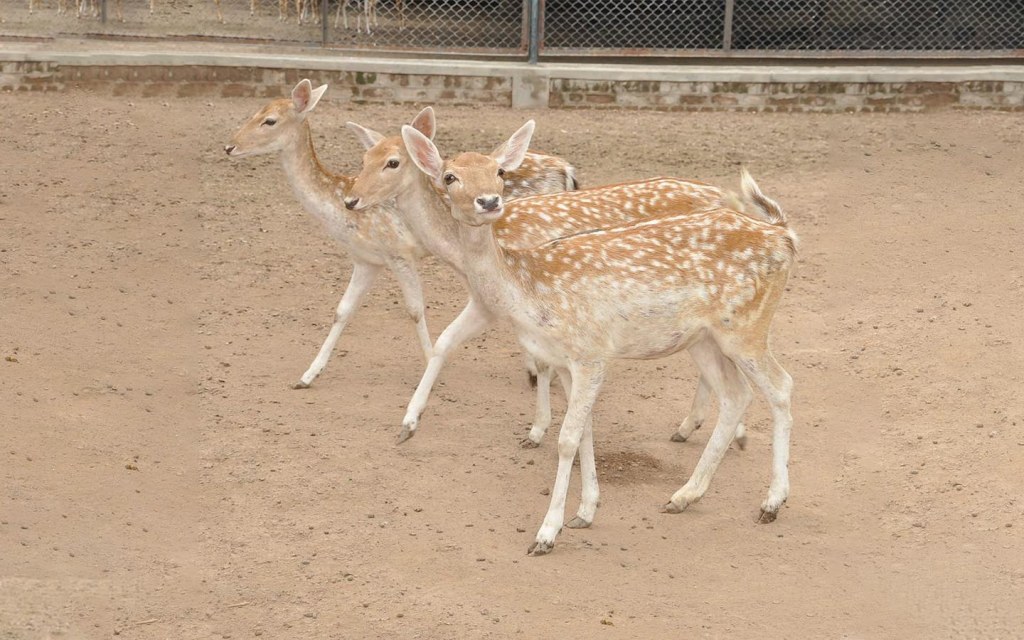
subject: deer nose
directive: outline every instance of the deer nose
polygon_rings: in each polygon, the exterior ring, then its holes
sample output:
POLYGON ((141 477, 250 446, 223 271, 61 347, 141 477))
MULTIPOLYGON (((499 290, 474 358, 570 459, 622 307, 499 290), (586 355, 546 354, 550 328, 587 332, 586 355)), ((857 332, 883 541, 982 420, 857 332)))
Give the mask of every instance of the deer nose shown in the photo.
POLYGON ((226 147, 225 145, 225 150, 226 154, 231 155, 234 150, 236 149, 236 145, 227 145, 226 147))
POLYGON ((345 207, 349 210, 354 210, 359 202, 359 198, 345 198, 344 201, 345 207))
POLYGON ((476 198, 476 204, 485 211, 495 211, 499 206, 500 196, 491 196, 489 197, 480 197, 476 198))

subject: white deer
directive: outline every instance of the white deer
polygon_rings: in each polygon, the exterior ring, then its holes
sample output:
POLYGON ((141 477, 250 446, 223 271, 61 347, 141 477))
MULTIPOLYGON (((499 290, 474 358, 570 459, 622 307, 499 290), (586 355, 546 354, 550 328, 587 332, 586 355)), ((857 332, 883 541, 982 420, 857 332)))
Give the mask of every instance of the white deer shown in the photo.
MULTIPOLYGON (((661 215, 699 211, 709 206, 722 204, 726 196, 719 188, 698 182, 663 178, 609 186, 578 192, 569 190, 540 198, 535 196, 517 200, 514 212, 494 223, 494 232, 499 244, 510 249, 525 249, 565 236, 661 215)), ((355 211, 393 201, 396 211, 427 250, 461 273, 467 271, 466 258, 458 242, 458 222, 452 217, 448 204, 435 185, 412 163, 404 142, 400 136, 386 137, 351 122, 347 125, 355 131, 366 148, 361 172, 349 186, 345 204, 355 211)), ((399 440, 403 442, 414 435, 431 392, 450 353, 493 323, 495 315, 471 295, 469 303, 437 340, 427 368, 408 406, 399 440)), ((520 444, 525 447, 538 446, 551 422, 549 388, 551 367, 540 366, 535 419, 529 434, 520 444)), ((706 420, 711 389, 701 378, 691 411, 672 435, 672 441, 683 442, 706 420)), ((525 171, 521 165, 516 171, 526 185, 533 186, 546 176, 543 172, 525 171)), ((747 444, 743 424, 737 428, 736 442, 741 449, 747 444)), ((509 191, 508 172, 504 172, 505 190, 509 191)), ((545 192, 558 191, 555 184, 545 192)), ((555 172, 548 171, 547 176, 558 176, 555 172)))
MULTIPOLYGON (((225 147, 227 154, 234 158, 270 153, 279 153, 285 174, 302 206, 324 225, 329 235, 346 249, 354 263, 351 279, 337 309, 334 322, 318 354, 294 388, 308 388, 324 368, 341 334, 382 269, 386 268, 394 274, 402 292, 406 309, 415 323, 422 352, 427 359, 432 355, 432 346, 424 315, 422 289, 416 266, 417 260, 427 252, 395 215, 392 206, 385 203, 369 211, 354 213, 345 208, 340 195, 353 178, 332 173, 321 164, 314 149, 311 130, 308 118, 327 89, 326 84, 314 90, 309 80, 302 80, 294 88, 290 98, 274 100, 261 109, 233 135, 231 144, 225 147)), ((514 182, 509 192, 515 194, 538 193, 540 189, 563 189, 574 181, 574 168, 564 160, 538 154, 528 154, 520 169, 509 176, 514 182)), ((433 135, 435 126, 433 110, 426 108, 413 120, 413 126, 429 137, 433 135)))
MULTIPOLYGON (((766 395, 773 414, 773 475, 768 494, 761 506, 760 522, 772 522, 788 496, 791 378, 772 356, 768 343, 770 324, 795 259, 796 239, 778 205, 764 195, 746 172, 742 184, 744 196, 764 221, 724 207, 710 207, 706 212, 669 215, 558 239, 533 248, 513 249, 499 243, 495 225, 527 208, 534 209, 546 198, 504 202, 501 174, 517 167, 534 133, 532 120, 490 155, 466 153, 444 162, 433 143, 408 125, 401 132, 413 161, 449 199, 452 215, 458 220, 457 241, 464 255, 465 274, 475 300, 493 315, 511 320, 520 341, 538 360, 558 366, 560 375, 571 379, 570 401, 558 441, 559 464, 548 511, 529 551, 533 556, 549 553, 563 524, 566 495, 573 461, 579 450, 583 489, 580 509, 568 527, 587 527, 594 520, 599 494, 592 442, 592 409, 611 359, 658 359, 687 348, 719 400, 719 420, 689 481, 674 494, 664 510, 677 513, 703 497, 752 397, 748 379, 766 395)), ((627 194, 615 206, 626 208, 635 202, 627 194)), ((585 203, 587 191, 575 195, 585 203)), ((579 211, 596 206, 579 204, 579 211)), ((547 210, 558 209, 553 200, 547 210)))

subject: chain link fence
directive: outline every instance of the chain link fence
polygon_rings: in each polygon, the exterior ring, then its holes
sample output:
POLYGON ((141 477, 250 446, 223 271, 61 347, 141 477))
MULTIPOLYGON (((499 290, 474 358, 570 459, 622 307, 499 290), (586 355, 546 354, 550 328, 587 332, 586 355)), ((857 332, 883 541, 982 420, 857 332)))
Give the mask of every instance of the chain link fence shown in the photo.
POLYGON ((287 42, 390 51, 476 51, 503 54, 526 54, 525 0, 297 0, 0 0, 0 36, 26 37, 80 35, 165 38, 224 39, 264 42, 287 42))
POLYGON ((0 0, 0 36, 39 37, 78 35, 286 42, 321 45, 356 51, 361 50, 437 53, 482 53, 520 57, 532 52, 543 58, 574 56, 703 56, 712 57, 910 55, 1024 56, 1024 0, 0 0))
POLYGON ((1024 49, 1024 2, 1016 0, 735 0, 732 45, 736 50, 883 51, 930 51, 1003 50, 1024 49))

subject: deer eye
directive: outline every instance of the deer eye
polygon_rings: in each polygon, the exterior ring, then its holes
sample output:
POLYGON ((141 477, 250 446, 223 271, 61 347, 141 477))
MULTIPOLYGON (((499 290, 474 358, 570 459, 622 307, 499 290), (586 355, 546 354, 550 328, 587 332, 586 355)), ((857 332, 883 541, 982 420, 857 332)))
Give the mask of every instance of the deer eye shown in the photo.
POLYGON ((502 168, 499 168, 497 172, 497 174, 500 178, 501 177, 505 176, 506 171, 502 168))
POLYGON ((455 175, 450 173, 448 173, 444 175, 444 182, 446 185, 450 185, 456 181, 457 179, 455 175))
POLYGON ((395 169, 399 167, 399 160, 395 159, 391 159, 387 162, 386 167, 390 169, 395 169))
POLYGON ((268 117, 260 124, 263 126, 273 126, 277 123, 277 119, 272 117, 268 117))

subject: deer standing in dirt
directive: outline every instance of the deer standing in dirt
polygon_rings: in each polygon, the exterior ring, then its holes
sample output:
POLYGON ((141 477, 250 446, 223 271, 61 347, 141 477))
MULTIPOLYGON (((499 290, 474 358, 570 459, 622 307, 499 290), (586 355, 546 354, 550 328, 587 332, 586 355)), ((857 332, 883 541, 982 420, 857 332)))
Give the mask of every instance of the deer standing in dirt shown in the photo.
MULTIPOLYGON (((353 213, 344 207, 341 194, 353 178, 332 173, 321 164, 314 149, 308 118, 327 89, 326 84, 314 90, 309 80, 301 80, 293 90, 290 98, 274 100, 260 110, 233 135, 232 142, 225 149, 229 156, 236 158, 259 154, 278 153, 286 176, 303 207, 324 225, 329 235, 346 248, 353 262, 353 270, 349 284, 338 306, 330 332, 313 362, 294 387, 307 388, 323 370, 342 332, 382 269, 386 268, 394 274, 402 292, 406 309, 415 323, 422 352, 428 361, 433 350, 424 315, 422 289, 416 266, 417 260, 427 252, 394 214, 393 207, 385 203, 368 211, 353 213)), ((529 153, 520 169, 509 177, 513 179, 512 194, 538 193, 540 188, 563 188, 573 180, 574 170, 565 160, 529 153), (561 176, 554 180, 540 179, 549 174, 561 176), (519 180, 516 175, 528 176, 519 180)), ((435 126, 433 110, 427 108, 413 122, 413 126, 429 137, 433 135, 435 126)))
MULTIPOLYGON (((100 0, 57 0, 57 15, 66 15, 70 3, 74 2, 77 9, 77 17, 80 18, 89 16, 94 17, 98 17, 100 13, 100 0)), ((113 0, 115 10, 114 15, 118 21, 124 22, 122 4, 122 0, 113 0)), ((37 0, 29 0, 29 13, 33 14, 36 6, 37 0)), ((150 11, 152 14, 154 0, 150 0, 150 11)))
MULTIPOLYGON (((498 242, 508 249, 525 249, 561 237, 660 215, 692 212, 722 203, 727 196, 718 188, 698 182, 663 178, 578 191, 567 190, 539 199, 535 196, 517 200, 516 211, 496 222, 494 232, 498 242)), ((386 137, 352 122, 347 125, 355 131, 366 148, 361 172, 349 186, 345 204, 354 211, 392 201, 396 210, 427 250, 461 273, 465 272, 467 259, 458 243, 458 226, 438 188, 413 164, 401 136, 386 137)), ((468 304, 437 340, 427 368, 408 406, 399 440, 403 442, 414 435, 431 392, 450 353, 493 323, 495 316, 472 295, 468 304)), ((550 395, 551 368, 542 363, 536 367, 538 393, 535 417, 528 436, 520 442, 523 447, 533 447, 539 444, 551 422, 550 395)), ((706 420, 711 391, 702 377, 690 412, 672 435, 672 441, 683 442, 706 420)), ((545 174, 520 167, 516 170, 524 185, 534 186, 545 174)), ((745 428, 740 423, 735 437, 740 449, 746 445, 745 428)), ((509 171, 503 177, 507 194, 509 171)), ((557 184, 544 192, 558 192, 557 184)), ((556 172, 548 171, 547 176, 557 176, 556 172)))
MULTIPOLYGON (((377 0, 339 0, 334 27, 338 29, 339 21, 342 21, 345 29, 349 29, 348 12, 349 5, 352 5, 356 10, 356 31, 359 32, 363 21, 365 20, 365 33, 371 34, 370 26, 372 21, 373 26, 378 26, 377 17, 377 0)), ((401 12, 401 3, 397 7, 401 12)))
MULTIPOLYGON (((656 359, 687 349, 719 401, 718 422, 689 481, 672 496, 664 511, 680 512, 703 496, 752 398, 749 381, 762 391, 771 406, 773 421, 773 473, 768 495, 762 504, 759 522, 772 522, 788 496, 791 378, 772 356, 768 343, 769 326, 795 260, 796 238, 778 204, 765 196, 746 172, 742 177, 743 196, 762 220, 719 206, 700 213, 669 215, 560 238, 532 248, 511 249, 499 242, 497 228, 502 220, 549 203, 544 197, 505 202, 502 196, 502 174, 517 167, 532 137, 534 124, 531 120, 491 154, 463 153, 445 162, 432 142, 410 126, 403 127, 402 135, 412 160, 447 197, 458 227, 455 239, 464 255, 465 274, 475 301, 493 315, 511 320, 520 341, 538 360, 557 366, 561 377, 571 380, 570 400, 559 437, 559 461, 549 509, 528 553, 539 555, 549 553, 562 526, 572 462, 579 451, 582 480, 582 503, 569 528, 589 527, 596 512, 599 494, 593 448, 592 410, 611 359, 656 359)), ((581 212, 596 205, 586 203, 587 191, 576 192, 581 212)), ((637 205, 627 192, 617 204, 620 209, 637 205)), ((558 208, 553 200, 546 208, 551 213, 558 208)))

